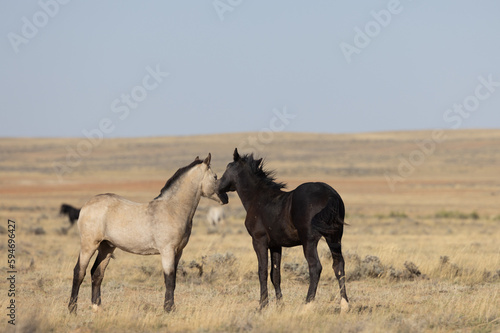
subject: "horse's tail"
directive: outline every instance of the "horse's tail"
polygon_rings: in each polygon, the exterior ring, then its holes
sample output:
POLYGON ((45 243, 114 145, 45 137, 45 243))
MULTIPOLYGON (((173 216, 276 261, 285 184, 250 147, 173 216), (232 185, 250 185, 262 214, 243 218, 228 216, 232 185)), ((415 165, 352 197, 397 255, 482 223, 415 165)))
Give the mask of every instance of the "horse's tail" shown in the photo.
POLYGON ((327 203, 325 207, 312 218, 312 225, 313 229, 317 230, 320 234, 325 235, 329 235, 343 231, 343 226, 347 224, 344 222, 345 212, 345 207, 343 202, 339 195, 335 196, 331 196, 327 203))

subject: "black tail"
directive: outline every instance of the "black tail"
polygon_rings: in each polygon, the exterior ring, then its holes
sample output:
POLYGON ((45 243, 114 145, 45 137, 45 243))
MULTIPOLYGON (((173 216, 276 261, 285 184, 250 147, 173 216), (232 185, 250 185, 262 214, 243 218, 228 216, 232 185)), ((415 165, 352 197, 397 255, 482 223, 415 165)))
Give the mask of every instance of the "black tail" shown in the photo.
POLYGON ((78 220, 80 212, 80 209, 78 209, 70 205, 66 204, 62 204, 60 210, 60 214, 63 215, 67 215, 69 219, 70 224, 73 225, 78 220))
POLYGON ((344 222, 345 212, 345 207, 343 202, 341 198, 332 196, 328 201, 326 206, 318 213, 313 217, 312 221, 312 225, 313 229, 317 230, 320 234, 325 235, 333 234, 343 230, 343 226, 347 224, 344 222))

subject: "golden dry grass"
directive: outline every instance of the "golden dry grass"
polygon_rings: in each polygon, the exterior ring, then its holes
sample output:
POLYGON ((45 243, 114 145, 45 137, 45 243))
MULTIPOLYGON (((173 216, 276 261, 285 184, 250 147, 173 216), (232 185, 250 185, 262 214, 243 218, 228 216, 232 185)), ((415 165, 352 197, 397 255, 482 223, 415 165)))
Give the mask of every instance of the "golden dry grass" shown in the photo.
MULTIPOLYGON (((284 249, 282 265, 283 304, 276 304, 270 282, 271 305, 263 311, 257 311, 259 292, 256 257, 243 223, 245 214, 237 197, 233 194, 226 209, 226 224, 214 231, 205 224, 205 214, 213 202, 203 199, 196 214, 191 238, 183 254, 176 292, 176 312, 163 314, 164 285, 159 256, 142 257, 116 251, 103 282, 103 310, 97 314, 91 311, 89 273, 81 287, 78 316, 69 315, 67 309, 73 269, 79 250, 79 237, 76 228, 61 232, 69 223, 57 213, 62 201, 79 207, 94 194, 112 191, 141 202, 151 200, 177 168, 186 165, 196 156, 211 152, 213 169, 220 175, 231 158, 234 146, 244 143, 252 133, 209 136, 105 140, 60 180, 54 172, 53 162, 65 162, 66 147, 76 147, 80 139, 0 139, 0 218, 5 229, 9 218, 16 221, 16 277, 17 331, 22 332, 186 332, 303 332, 496 332, 500 331, 500 254, 498 243, 500 236, 500 179, 497 174, 500 157, 500 130, 446 132, 447 139, 392 190, 384 176, 397 174, 400 157, 407 158, 417 147, 415 141, 429 139, 431 132, 411 132, 337 135, 276 133, 272 144, 259 146, 258 154, 267 157, 268 168, 277 170, 278 179, 288 183, 290 190, 303 181, 326 181, 337 189, 346 203, 348 225, 343 238, 351 311, 341 316, 336 282, 326 244, 320 241, 319 249, 323 270, 315 303, 303 304, 308 287, 305 261, 300 248, 284 249), (410 267, 417 267, 421 275, 411 274, 410 267)), ((7 268, 2 264, 0 307, 7 308, 7 268)), ((2 261, 7 262, 7 236, 2 234, 0 246, 2 261)), ((0 331, 12 330, 4 314, 0 323, 0 331)))

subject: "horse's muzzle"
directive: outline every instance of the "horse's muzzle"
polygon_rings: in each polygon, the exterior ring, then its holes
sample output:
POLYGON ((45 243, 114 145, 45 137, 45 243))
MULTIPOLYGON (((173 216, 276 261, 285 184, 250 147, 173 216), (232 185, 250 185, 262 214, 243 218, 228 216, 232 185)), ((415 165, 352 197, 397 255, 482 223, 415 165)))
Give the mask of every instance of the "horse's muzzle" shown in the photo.
POLYGON ((222 205, 227 204, 228 202, 228 197, 227 193, 223 192, 221 193, 217 193, 217 195, 220 200, 222 205))

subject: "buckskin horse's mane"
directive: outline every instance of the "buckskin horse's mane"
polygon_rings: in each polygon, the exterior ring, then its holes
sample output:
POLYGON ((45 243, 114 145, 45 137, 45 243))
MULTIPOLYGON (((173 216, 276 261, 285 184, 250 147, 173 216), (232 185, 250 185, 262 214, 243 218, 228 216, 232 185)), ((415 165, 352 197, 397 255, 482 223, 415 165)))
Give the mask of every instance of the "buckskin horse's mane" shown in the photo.
POLYGON ((190 164, 184 167, 178 169, 173 176, 169 179, 167 181, 163 188, 161 189, 160 194, 153 200, 155 200, 161 197, 178 179, 182 177, 182 175, 189 171, 190 169, 196 165, 201 164, 203 161, 197 158, 190 164))

